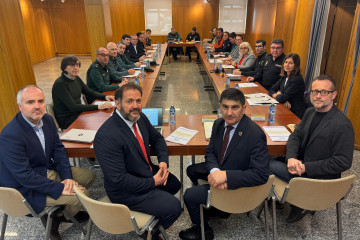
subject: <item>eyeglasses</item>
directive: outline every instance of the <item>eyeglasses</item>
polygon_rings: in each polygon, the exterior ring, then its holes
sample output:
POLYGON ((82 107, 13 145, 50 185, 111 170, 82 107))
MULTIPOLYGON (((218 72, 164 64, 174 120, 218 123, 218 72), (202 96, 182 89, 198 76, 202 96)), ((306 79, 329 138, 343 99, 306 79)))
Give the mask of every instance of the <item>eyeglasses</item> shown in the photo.
POLYGON ((255 48, 260 48, 264 46, 261 45, 255 45, 255 48))
POLYGON ((132 39, 130 40, 138 41, 138 39, 132 39))
POLYGON ((103 57, 109 57, 109 54, 108 54, 100 53, 102 54, 97 54, 103 57))
POLYGON ((332 93, 335 91, 323 90, 311 90, 310 92, 313 96, 317 96, 319 92, 321 95, 322 96, 326 96, 330 93, 332 93))
POLYGON ((246 47, 242 47, 244 48, 240 48, 240 50, 245 50, 249 48, 246 47))
POLYGON ((284 47, 271 47, 272 50, 280 50, 284 47))

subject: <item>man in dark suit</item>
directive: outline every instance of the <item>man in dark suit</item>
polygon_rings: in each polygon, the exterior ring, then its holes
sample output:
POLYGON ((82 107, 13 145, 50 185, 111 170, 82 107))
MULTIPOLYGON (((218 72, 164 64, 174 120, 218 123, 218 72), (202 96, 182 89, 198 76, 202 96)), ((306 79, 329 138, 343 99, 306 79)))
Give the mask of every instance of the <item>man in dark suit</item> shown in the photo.
MULTIPOLYGON (((350 168, 352 164, 354 141, 354 132, 350 120, 333 104, 337 94, 335 82, 332 77, 325 75, 319 75, 312 83, 310 94, 310 100, 314 107, 307 109, 300 124, 295 129, 288 139, 286 155, 286 163, 274 160, 270 161, 270 171, 275 174, 278 178, 288 182, 294 177, 298 176, 318 179, 333 179, 340 178, 342 172, 350 168)), ((310 212, 294 206, 292 206, 292 210, 286 221, 289 223, 298 221, 310 212)))
POLYGON ((132 34, 131 37, 130 43, 126 48, 125 53, 128 59, 133 62, 137 62, 141 61, 145 59, 145 51, 141 46, 142 43, 137 43, 139 42, 138 37, 136 34, 132 34))
MULTIPOLYGON (((20 111, 9 124, 6 125, 0 135, 0 186, 14 188, 18 190, 28 201, 36 213, 40 213, 46 206, 65 205, 72 215, 80 221, 84 221, 88 219, 88 215, 84 212, 80 212, 81 206, 73 190, 73 185, 82 185, 81 188, 89 196, 89 192, 84 188, 91 185, 95 178, 95 174, 89 170, 71 167, 63 145, 60 140, 57 131, 53 118, 49 115, 45 114, 45 99, 43 91, 39 88, 35 86, 26 86, 17 93, 17 103, 20 111)), ((61 221, 66 221, 65 217, 55 217, 53 223, 51 230, 51 239, 61 239, 58 231, 58 227, 61 221)), ((46 218, 42 217, 43 224, 46 218)))
POLYGON ((180 182, 175 176, 168 172, 168 152, 165 140, 161 134, 153 127, 148 119, 141 111, 142 88, 132 83, 130 83, 120 88, 115 94, 116 109, 113 114, 102 126, 97 132, 94 143, 94 147, 96 155, 104 174, 104 185, 108 196, 113 203, 119 203, 124 204, 132 210, 142 212, 153 215, 159 218, 162 225, 165 229, 171 226, 181 213, 180 201, 173 196, 180 188, 180 182), (149 145, 151 145, 159 161, 159 166, 152 164, 150 157, 150 149, 149 145))
MULTIPOLYGON (((206 150, 205 161, 208 175, 207 178, 209 184, 196 186, 189 189, 185 192, 184 199, 187 208, 192 222, 194 226, 179 233, 180 238, 188 240, 193 239, 201 239, 200 220, 200 204, 205 204, 207 199, 207 192, 211 186, 221 189, 237 189, 241 187, 248 187, 260 185, 266 183, 269 175, 268 156, 268 152, 266 142, 266 136, 260 127, 244 114, 246 108, 244 95, 240 90, 231 88, 223 91, 220 97, 220 108, 223 117, 215 121, 213 127, 209 145, 206 150)), ((208 215, 205 210, 204 216, 205 234, 207 239, 213 239, 214 235, 212 230, 208 223, 208 215)))

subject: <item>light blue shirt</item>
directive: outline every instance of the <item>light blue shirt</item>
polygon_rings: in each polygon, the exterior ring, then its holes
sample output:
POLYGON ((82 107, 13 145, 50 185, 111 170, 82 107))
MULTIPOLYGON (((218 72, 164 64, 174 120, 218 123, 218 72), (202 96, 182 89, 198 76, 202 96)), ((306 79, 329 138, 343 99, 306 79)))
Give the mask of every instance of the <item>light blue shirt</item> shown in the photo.
POLYGON ((42 127, 43 127, 43 122, 41 119, 38 126, 35 125, 22 115, 25 121, 32 127, 39 139, 43 149, 45 155, 46 155, 45 148, 45 139, 42 127))

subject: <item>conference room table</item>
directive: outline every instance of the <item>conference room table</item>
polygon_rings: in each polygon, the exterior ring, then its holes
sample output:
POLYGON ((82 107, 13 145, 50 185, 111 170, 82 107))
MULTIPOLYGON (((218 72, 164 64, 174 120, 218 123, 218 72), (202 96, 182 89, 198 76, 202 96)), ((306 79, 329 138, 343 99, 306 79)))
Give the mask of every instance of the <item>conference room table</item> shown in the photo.
MULTIPOLYGON (((170 156, 180 156, 180 180, 183 184, 183 156, 192 156, 192 162, 195 163, 195 155, 205 155, 205 150, 209 142, 205 137, 204 128, 202 118, 214 118, 214 115, 210 116, 206 115, 176 115, 176 125, 171 125, 168 123, 164 123, 162 133, 165 138, 179 127, 183 127, 199 131, 190 141, 187 145, 183 145, 170 142, 166 142, 170 156)), ((247 105, 245 113, 249 116, 262 114, 265 115, 266 121, 254 121, 260 126, 285 126, 288 124, 297 124, 301 121, 293 113, 282 104, 277 104, 276 109, 276 115, 275 122, 271 123, 267 121, 269 106, 251 106, 247 105)), ((81 129, 98 130, 105 121, 110 117, 114 110, 103 110, 84 112, 74 121, 64 133, 73 129, 81 129)), ((164 60, 165 51, 162 51, 157 60, 158 66, 152 66, 153 72, 147 74, 145 78, 140 78, 140 84, 143 88, 143 106, 147 106, 151 98, 152 93, 154 89, 156 81, 159 75, 161 66, 164 60)), ((225 84, 226 76, 221 77, 218 73, 209 72, 214 68, 214 64, 206 60, 206 55, 199 43, 195 45, 200 54, 204 66, 218 96, 225 90, 225 84)), ((68 156, 76 158, 83 157, 95 157, 95 153, 90 143, 86 143, 63 141, 68 156)), ((286 151, 286 142, 274 142, 267 134, 267 142, 268 150, 270 155, 284 155, 286 151)), ((256 93, 268 93, 260 84, 256 87, 240 88, 245 94, 256 93)), ((246 82, 246 78, 242 76, 240 81, 231 81, 230 87, 235 87, 235 83, 246 82)), ((167 47, 165 43, 162 48, 163 50, 167 47)), ((106 93, 114 95, 114 91, 106 93)), ((181 187, 180 193, 183 193, 183 187, 181 187)), ((155 154, 151 150, 151 155, 155 154)))

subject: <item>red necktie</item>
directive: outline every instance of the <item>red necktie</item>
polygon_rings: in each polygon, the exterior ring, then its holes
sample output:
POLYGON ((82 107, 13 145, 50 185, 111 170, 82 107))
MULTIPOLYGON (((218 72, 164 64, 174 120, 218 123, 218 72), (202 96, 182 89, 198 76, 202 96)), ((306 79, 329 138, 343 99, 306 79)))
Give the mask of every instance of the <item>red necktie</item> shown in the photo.
POLYGON ((137 132, 136 122, 133 123, 134 132, 139 143, 141 148, 146 160, 149 165, 151 172, 152 170, 152 168, 149 162, 149 161, 145 147, 144 143, 138 131, 137 132))
POLYGON ((227 128, 224 138, 222 142, 221 148, 220 159, 219 164, 220 162, 220 166, 222 165, 224 156, 229 140, 229 134, 230 132, 233 128, 233 126, 228 125, 227 128))

